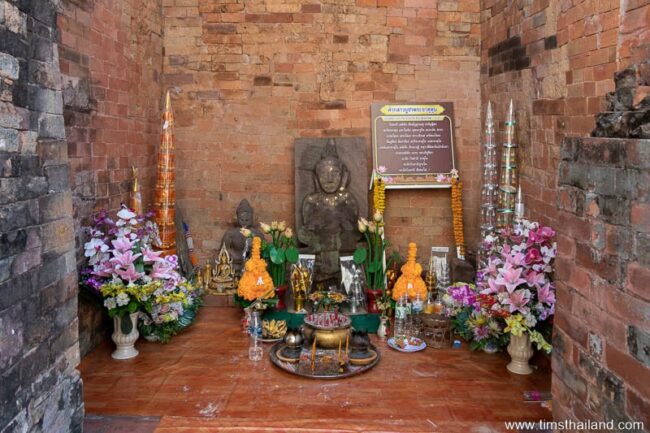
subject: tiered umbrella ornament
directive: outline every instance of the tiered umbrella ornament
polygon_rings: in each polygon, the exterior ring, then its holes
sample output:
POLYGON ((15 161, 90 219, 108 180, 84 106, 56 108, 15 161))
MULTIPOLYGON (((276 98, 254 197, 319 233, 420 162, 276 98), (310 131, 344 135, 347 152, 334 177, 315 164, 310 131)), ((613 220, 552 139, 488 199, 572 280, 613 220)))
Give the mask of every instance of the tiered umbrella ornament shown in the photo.
POLYGON ((515 202, 518 186, 517 157, 517 145, 514 139, 516 122, 515 122, 513 102, 510 100, 507 118, 505 125, 505 138, 501 158, 501 170, 499 186, 499 201, 497 215, 497 227, 505 227, 511 224, 513 219, 515 207, 515 202))
POLYGON ((168 91, 166 95, 162 129, 161 143, 158 156, 154 204, 155 221, 158 226, 160 242, 156 246, 164 252, 164 255, 175 254, 176 245, 175 208, 175 149, 173 131, 174 119, 171 107, 170 93, 168 91))

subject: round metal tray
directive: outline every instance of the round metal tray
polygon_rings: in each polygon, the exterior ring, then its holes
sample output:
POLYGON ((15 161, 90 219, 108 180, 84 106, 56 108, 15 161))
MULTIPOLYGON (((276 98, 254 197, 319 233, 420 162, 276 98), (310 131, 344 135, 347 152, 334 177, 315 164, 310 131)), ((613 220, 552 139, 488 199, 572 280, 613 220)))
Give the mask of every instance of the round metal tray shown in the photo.
MULTIPOLYGON (((373 361, 366 365, 355 365, 347 364, 345 373, 329 374, 324 374, 312 373, 301 371, 300 363, 296 362, 292 363, 283 361, 276 356, 277 351, 285 347, 285 343, 283 341, 275 344, 270 350, 270 357, 272 362, 279 368, 292 374, 313 379, 318 379, 333 380, 347 378, 361 374, 371 369, 379 363, 381 356, 379 351, 372 343, 369 348, 377 354, 373 361)), ((318 349, 320 354, 324 353, 322 349, 318 349)), ((328 351, 331 353, 337 351, 328 351)))

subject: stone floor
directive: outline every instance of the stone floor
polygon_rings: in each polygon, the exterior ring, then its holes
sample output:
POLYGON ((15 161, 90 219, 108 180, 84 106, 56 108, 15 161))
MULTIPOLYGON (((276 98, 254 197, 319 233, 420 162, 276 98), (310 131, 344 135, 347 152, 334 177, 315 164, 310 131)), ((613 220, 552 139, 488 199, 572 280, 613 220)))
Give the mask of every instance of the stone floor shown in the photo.
POLYGON ((543 357, 537 360, 541 366, 537 372, 527 377, 514 376, 505 369, 507 354, 492 355, 470 352, 467 348, 438 350, 430 349, 415 354, 404 354, 392 350, 375 340, 383 358, 377 367, 363 375, 340 381, 316 381, 293 376, 277 369, 266 356, 262 362, 254 363, 247 359, 247 339, 239 328, 240 311, 232 308, 203 307, 195 325, 167 345, 138 341, 139 357, 126 361, 115 361, 110 358, 112 346, 106 342, 83 359, 80 368, 84 384, 86 419, 84 432, 89 433, 173 433, 270 432, 480 432, 505 431, 504 421, 535 421, 552 419, 550 412, 539 404, 522 402, 522 392, 526 390, 549 391, 550 373, 547 360, 543 357))

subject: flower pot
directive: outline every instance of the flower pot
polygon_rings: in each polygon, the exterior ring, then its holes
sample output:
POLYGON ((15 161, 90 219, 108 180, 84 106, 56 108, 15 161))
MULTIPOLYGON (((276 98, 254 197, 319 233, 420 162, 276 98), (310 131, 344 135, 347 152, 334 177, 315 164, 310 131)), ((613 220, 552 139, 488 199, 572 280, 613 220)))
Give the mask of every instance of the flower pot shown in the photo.
POLYGON ((507 348, 507 350, 511 357, 511 362, 507 365, 507 369, 512 373, 524 375, 531 374, 533 371, 528 362, 533 354, 532 344, 531 344, 528 333, 524 333, 523 335, 518 336, 510 334, 510 342, 507 348))
POLYGON ((366 293, 368 302, 367 306, 367 310, 369 314, 372 313, 377 313, 379 312, 377 304, 377 298, 378 298, 383 294, 382 290, 377 290, 367 289, 366 293))
POLYGON ((139 313, 137 312, 121 317, 116 316, 113 318, 114 322, 114 331, 112 335, 112 339, 117 346, 116 350, 111 354, 112 358, 122 360, 136 357, 140 353, 135 349, 134 345, 140 335, 137 326, 137 320, 139 313))
POLYGON ((282 311, 286 309, 285 299, 285 295, 287 290, 287 285, 282 285, 276 288, 275 287, 275 292, 278 299, 278 301, 275 307, 276 312, 277 311, 282 311))

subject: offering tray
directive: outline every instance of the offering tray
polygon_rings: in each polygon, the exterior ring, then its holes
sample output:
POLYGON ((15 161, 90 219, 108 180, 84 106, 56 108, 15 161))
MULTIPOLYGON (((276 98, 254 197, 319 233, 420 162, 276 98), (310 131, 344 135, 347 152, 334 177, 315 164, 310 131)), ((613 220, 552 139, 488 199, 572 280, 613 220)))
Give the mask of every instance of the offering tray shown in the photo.
POLYGON ((287 345, 283 342, 278 342, 271 348, 270 353, 271 360, 276 366, 285 371, 299 376, 316 379, 340 379, 355 376, 373 368, 380 360, 380 354, 373 344, 368 349, 368 356, 360 360, 351 359, 351 362, 344 366, 343 374, 339 372, 338 355, 338 350, 316 348, 316 358, 314 370, 311 369, 311 350, 306 348, 302 349, 298 360, 283 360, 282 351, 287 345), (356 365, 360 361, 365 365, 356 365))

